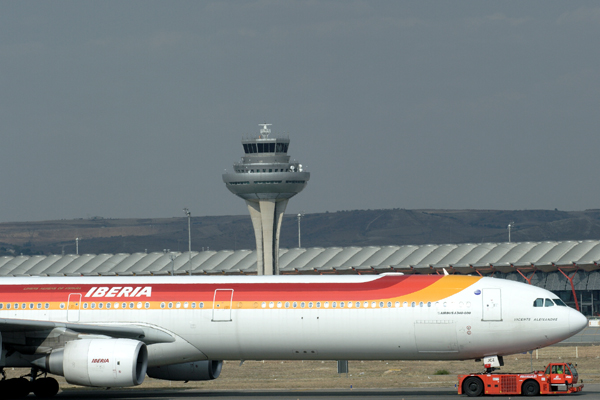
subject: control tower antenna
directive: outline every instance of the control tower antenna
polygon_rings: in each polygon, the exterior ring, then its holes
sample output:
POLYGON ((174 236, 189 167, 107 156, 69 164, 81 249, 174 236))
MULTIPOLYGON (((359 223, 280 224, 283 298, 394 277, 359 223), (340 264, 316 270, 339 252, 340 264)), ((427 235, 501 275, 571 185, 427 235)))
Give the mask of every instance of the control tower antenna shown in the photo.
POLYGON ((290 138, 269 138, 271 132, 269 128, 272 124, 264 123, 259 125, 260 129, 258 137, 241 140, 245 152, 240 163, 234 163, 234 172, 227 172, 222 175, 223 180, 228 190, 245 200, 249 211, 255 232, 257 252, 257 275, 268 275, 279 274, 278 257, 280 230, 283 216, 289 199, 304 189, 310 177, 310 173, 303 170, 303 165, 295 161, 290 161, 290 157, 287 153, 290 142, 290 138))
POLYGON ((264 124, 259 124, 257 125, 262 126, 262 129, 260 129, 260 134, 259 138, 264 139, 268 139, 269 134, 271 133, 271 129, 267 128, 273 124, 262 123, 264 124))

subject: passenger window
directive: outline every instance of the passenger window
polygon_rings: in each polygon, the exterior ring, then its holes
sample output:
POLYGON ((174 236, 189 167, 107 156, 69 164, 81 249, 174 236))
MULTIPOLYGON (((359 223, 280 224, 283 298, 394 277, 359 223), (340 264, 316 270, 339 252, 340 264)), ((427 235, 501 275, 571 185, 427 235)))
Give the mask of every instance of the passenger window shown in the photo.
POLYGON ((545 307, 550 307, 554 306, 554 304, 551 299, 546 298, 545 301, 545 307))
POLYGON ((533 306, 536 307, 543 307, 544 300, 541 298, 537 298, 539 299, 534 300, 533 306))

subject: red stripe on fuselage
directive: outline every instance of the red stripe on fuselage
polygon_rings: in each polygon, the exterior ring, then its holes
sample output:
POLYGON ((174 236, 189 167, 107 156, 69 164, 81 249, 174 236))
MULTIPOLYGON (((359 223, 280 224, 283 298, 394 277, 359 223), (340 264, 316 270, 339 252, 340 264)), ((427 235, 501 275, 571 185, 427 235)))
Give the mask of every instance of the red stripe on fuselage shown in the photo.
POLYGON ((282 300, 315 301, 341 300, 345 299, 364 300, 390 298, 411 294, 428 287, 443 277, 438 275, 412 275, 408 276, 384 276, 367 282, 279 283, 198 283, 182 284, 154 283, 147 281, 137 283, 131 281, 120 284, 107 284, 100 282, 93 284, 71 285, 0 285, 0 302, 39 302, 66 301, 69 293, 81 293, 83 302, 143 300, 162 301, 184 300, 195 301, 212 301, 215 289, 234 289, 234 301, 273 301, 282 300), (137 297, 83 297, 94 287, 148 287, 152 287, 152 297, 143 296, 137 297))

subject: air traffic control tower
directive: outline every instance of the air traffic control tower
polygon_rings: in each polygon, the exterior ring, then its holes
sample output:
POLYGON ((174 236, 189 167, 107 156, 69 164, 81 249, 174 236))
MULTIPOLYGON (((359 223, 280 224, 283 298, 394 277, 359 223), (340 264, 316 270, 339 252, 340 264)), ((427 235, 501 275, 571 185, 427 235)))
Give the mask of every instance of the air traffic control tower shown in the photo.
POLYGON ((290 162, 290 157, 287 153, 290 142, 289 138, 269 138, 271 131, 268 127, 272 124, 258 124, 262 127, 258 137, 241 140, 245 153, 240 162, 234 164, 234 171, 224 173, 222 177, 228 189, 233 193, 245 200, 249 210, 255 233, 257 250, 257 275, 275 275, 279 274, 278 263, 278 257, 280 230, 283 216, 289 199, 304 189, 310 177, 310 173, 303 171, 302 165, 295 161, 290 162))

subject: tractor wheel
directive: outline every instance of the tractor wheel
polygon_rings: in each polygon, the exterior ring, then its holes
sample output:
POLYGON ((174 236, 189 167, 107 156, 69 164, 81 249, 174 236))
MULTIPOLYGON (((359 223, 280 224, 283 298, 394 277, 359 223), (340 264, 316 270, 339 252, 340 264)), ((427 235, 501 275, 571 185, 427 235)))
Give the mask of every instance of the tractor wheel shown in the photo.
POLYGON ((539 383, 533 380, 529 380, 523 383, 521 391, 523 395, 528 396, 537 396, 540 391, 539 383))
POLYGON ((476 397, 482 395, 484 389, 484 385, 480 378, 474 377, 468 377, 463 383, 463 391, 467 396, 472 397, 476 397))

